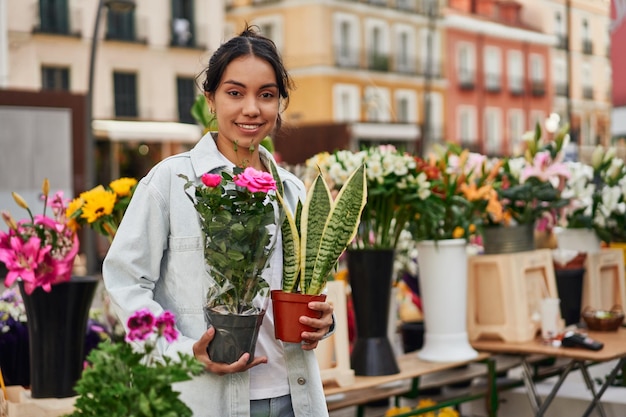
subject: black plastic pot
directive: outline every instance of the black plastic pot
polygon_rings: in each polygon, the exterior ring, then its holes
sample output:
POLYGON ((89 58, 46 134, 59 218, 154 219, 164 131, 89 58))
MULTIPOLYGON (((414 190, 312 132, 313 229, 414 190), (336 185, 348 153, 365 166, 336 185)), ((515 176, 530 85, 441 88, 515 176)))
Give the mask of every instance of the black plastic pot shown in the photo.
POLYGON ((25 293, 23 282, 18 282, 26 311, 29 342, 30 374, 31 392, 32 398, 63 398, 75 396, 74 385, 80 378, 83 370, 85 335, 89 312, 98 282, 95 277, 72 277, 71 281, 55 284, 50 292, 46 292, 41 288, 37 288, 29 295, 25 293))
POLYGON ((585 272, 585 268, 567 269, 561 269, 555 268, 555 276, 557 288, 560 300, 560 306, 561 314, 566 326, 579 323, 581 320, 583 279, 585 272))
POLYGON ((255 348, 259 330, 265 314, 265 311, 255 315, 220 314, 210 309, 205 309, 205 317, 207 324, 214 327, 216 331, 214 338, 208 346, 207 351, 212 361, 230 364, 236 361, 245 353, 250 353, 249 364, 254 358, 255 348))

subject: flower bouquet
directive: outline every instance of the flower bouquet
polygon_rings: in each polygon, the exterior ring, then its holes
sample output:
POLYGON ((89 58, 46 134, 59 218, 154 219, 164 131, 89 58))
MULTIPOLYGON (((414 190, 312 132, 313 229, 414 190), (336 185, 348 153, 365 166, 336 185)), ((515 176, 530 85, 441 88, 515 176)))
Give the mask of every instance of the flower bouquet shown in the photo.
POLYGON ((132 195, 137 184, 137 179, 124 177, 113 181, 106 188, 100 185, 88 191, 83 192, 76 198, 69 203, 67 210, 67 215, 72 225, 76 230, 79 226, 88 225, 99 234, 108 238, 109 242, 113 239, 125 212, 130 202, 132 195))
POLYGON ((199 375, 205 368, 194 357, 180 353, 177 358, 155 356, 156 344, 162 339, 169 343, 177 339, 178 333, 175 328, 175 318, 171 312, 165 310, 158 318, 146 309, 135 312, 129 319, 127 325, 128 331, 125 342, 114 342, 107 340, 99 344, 87 357, 87 366, 76 386, 76 391, 79 395, 74 405, 75 411, 67 417, 90 416, 108 416, 115 417, 138 416, 192 416, 191 409, 179 398, 180 393, 172 389, 173 383, 191 380, 193 375, 199 375))
MULTIPOLYGON (((590 165, 580 162, 567 162, 567 168, 570 175, 562 194, 571 201, 562 210, 559 225, 567 229, 574 229, 592 231, 598 239, 605 242, 622 241, 626 238, 625 228, 626 204, 624 196, 626 192, 626 168, 622 159, 616 156, 615 148, 605 148, 601 146, 597 146, 592 153, 590 165)), ((558 242, 561 247, 562 238, 558 242)), ((597 246, 601 245, 598 240, 597 246)))
POLYGON ((49 199, 49 181, 45 179, 42 187, 43 215, 34 215, 25 200, 15 192, 12 196, 17 204, 28 212, 29 218, 16 222, 7 211, 1 214, 8 227, 8 232, 0 232, 0 259, 8 269, 5 285, 10 286, 18 281, 26 312, 28 325, 31 395, 35 398, 56 397, 60 398, 74 396, 73 386, 82 371, 85 332, 89 309, 97 284, 96 278, 72 277, 73 262, 79 248, 78 238, 66 215, 66 202, 61 191, 49 199), (52 212, 51 218, 45 214, 49 206, 52 212))
POLYGON ((205 316, 208 323, 216 327, 216 336, 209 346, 209 354, 213 361, 232 363, 245 352, 249 352, 251 361, 254 355, 254 342, 268 304, 269 286, 262 276, 275 247, 280 216, 274 204, 276 183, 271 174, 249 167, 244 170, 235 167, 233 174, 224 171, 220 174, 205 173, 201 179, 202 185, 196 186, 184 175, 179 176, 187 181, 184 187, 197 212, 204 237, 204 260, 214 282, 206 293, 205 316), (231 344, 239 332, 232 332, 218 323, 235 319, 248 323, 253 339, 250 345, 229 355, 218 353, 217 346, 223 343, 231 344), (194 194, 186 190, 195 187, 194 194))

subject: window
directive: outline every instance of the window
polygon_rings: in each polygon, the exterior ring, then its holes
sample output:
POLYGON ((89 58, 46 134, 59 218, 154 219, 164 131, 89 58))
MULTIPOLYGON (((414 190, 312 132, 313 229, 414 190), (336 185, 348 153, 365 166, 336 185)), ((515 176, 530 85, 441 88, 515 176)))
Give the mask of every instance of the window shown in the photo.
POLYGON ((394 94, 396 106, 396 121, 402 123, 417 123, 417 95, 415 91, 407 89, 397 89, 394 94))
POLYGON ((283 29, 282 31, 283 23, 282 16, 278 15, 265 15, 265 16, 254 19, 253 23, 258 26, 262 34, 270 39, 275 43, 276 47, 280 50, 282 47, 283 29))
POLYGON ((567 75, 565 60, 561 57, 556 57, 553 62, 553 77, 557 96, 566 96, 568 92, 568 73, 567 75))
POLYGON ((172 0, 171 6, 172 14, 172 37, 171 44, 175 46, 196 46, 194 23, 194 19, 193 0, 172 0))
POLYGON ((365 87, 363 100, 366 112, 366 120, 373 122, 390 122, 390 97, 389 90, 385 88, 375 87, 365 87))
POLYGON ((68 34, 69 32, 69 26, 68 17, 69 13, 67 0, 39 0, 40 26, 40 30, 47 33, 68 34))
POLYGON ((524 80, 524 70, 523 59, 521 51, 517 50, 510 50, 507 55, 507 62, 508 82, 511 93, 516 94, 521 94, 524 90, 523 86, 524 80))
POLYGON ((488 155, 498 155, 502 152, 501 145, 502 130, 501 127, 501 110, 498 108, 487 108, 485 111, 484 135, 485 139, 485 150, 488 155))
POLYGON ((485 86, 488 91, 499 91, 501 88, 501 75, 502 71, 501 54, 500 48, 489 46, 485 48, 486 52, 484 60, 485 74, 485 86))
POLYGON ((69 68, 46 66, 42 66, 42 90, 54 90, 69 91, 69 68))
POLYGON ((335 64, 340 67, 355 68, 359 68, 359 35, 358 30, 359 26, 357 17, 353 15, 342 13, 338 13, 334 15, 334 28, 335 64))
POLYGON ((530 59, 530 74, 532 94, 535 96, 541 96, 545 94, 546 87, 545 84, 545 72, 544 59, 542 55, 536 54, 531 54, 530 59))
POLYGON ((134 10, 128 11, 115 11, 110 8, 108 10, 107 29, 106 38, 109 39, 129 41, 133 41, 136 39, 135 34, 135 27, 134 23, 135 19, 135 14, 134 10))
POLYGON ((388 37, 387 28, 384 22, 372 19, 366 20, 367 40, 367 48, 368 68, 377 71, 388 71, 388 37))
POLYGON ((138 117, 137 96, 137 77, 135 73, 114 72, 114 94, 115 116, 118 117, 138 117))
POLYGON ((510 109, 508 116, 508 135, 509 151, 514 155, 518 154, 522 151, 521 146, 522 142, 522 138, 524 131, 524 114, 522 110, 518 109, 510 109))
POLYGON ((457 113, 458 123, 457 137, 461 145, 470 149, 475 149, 477 136, 476 131, 476 109, 472 106, 460 106, 457 113))
POLYGON ((338 122, 344 122, 359 121, 361 104, 359 88, 355 85, 345 84, 337 84, 333 86, 333 104, 334 120, 338 122))
POLYGON ((440 62, 441 61, 440 56, 441 43, 439 35, 437 31, 433 31, 427 28, 422 28, 420 31, 420 54, 419 58, 421 63, 420 69, 424 75, 429 70, 431 76, 438 77, 441 75, 440 62))
POLYGON ((475 51, 473 45, 466 43, 462 43, 458 45, 457 54, 457 74, 459 81, 459 85, 462 87, 473 88, 475 83, 475 51))
POLYGON ((191 110, 196 98, 196 92, 194 78, 182 77, 177 77, 176 81, 177 83, 178 116, 180 122, 195 124, 196 122, 191 114, 191 110))

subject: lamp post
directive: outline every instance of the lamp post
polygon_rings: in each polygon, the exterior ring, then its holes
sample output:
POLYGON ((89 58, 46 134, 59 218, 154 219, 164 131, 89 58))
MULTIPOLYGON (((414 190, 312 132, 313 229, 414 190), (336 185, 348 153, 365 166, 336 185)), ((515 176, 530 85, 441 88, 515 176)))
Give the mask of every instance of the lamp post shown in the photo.
MULTIPOLYGON (((95 71, 95 63, 102 10, 107 7, 115 11, 124 12, 133 10, 135 7, 135 0, 98 0, 90 51, 88 84, 86 98, 85 114, 86 124, 85 141, 84 186, 85 190, 89 190, 95 186, 95 140, 92 126, 93 116, 93 95, 95 71)), ((86 254, 87 270, 87 274, 91 275, 96 272, 96 258, 97 258, 94 232, 91 230, 85 230, 84 239, 84 250, 86 254)))

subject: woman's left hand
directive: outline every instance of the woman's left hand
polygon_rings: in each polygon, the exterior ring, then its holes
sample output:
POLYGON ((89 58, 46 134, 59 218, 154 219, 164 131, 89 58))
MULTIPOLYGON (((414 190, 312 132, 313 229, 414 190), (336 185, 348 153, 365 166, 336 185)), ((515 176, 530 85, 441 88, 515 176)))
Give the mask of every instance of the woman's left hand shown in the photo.
POLYGON ((300 334, 303 341, 301 345, 303 350, 313 350, 329 331, 333 323, 333 307, 327 302, 312 301, 307 306, 312 310, 321 312, 321 318, 315 318, 302 316, 298 319, 300 323, 311 327, 317 330, 310 332, 305 331, 300 334))

